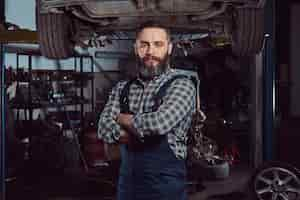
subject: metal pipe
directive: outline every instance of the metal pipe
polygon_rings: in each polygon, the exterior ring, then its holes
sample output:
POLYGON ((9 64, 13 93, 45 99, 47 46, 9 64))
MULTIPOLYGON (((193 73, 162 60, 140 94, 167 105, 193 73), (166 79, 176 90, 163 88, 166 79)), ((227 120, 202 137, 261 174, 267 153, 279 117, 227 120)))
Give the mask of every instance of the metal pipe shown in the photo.
POLYGON ((2 43, 0 43, 0 63, 1 81, 0 85, 1 95, 1 141, 1 178, 0 176, 1 182, 1 199, 5 199, 5 176, 6 178, 5 169, 5 134, 6 128, 6 103, 5 99, 6 95, 5 78, 4 54, 4 48, 2 43))
MULTIPOLYGON (((83 127, 84 111, 84 96, 83 83, 83 79, 81 79, 80 82, 80 105, 81 109, 80 107, 81 117, 81 127, 83 127)), ((80 57, 80 74, 84 73, 83 72, 83 57, 80 57)))
POLYGON ((95 82, 94 84, 95 79, 94 74, 94 61, 92 57, 90 57, 91 65, 92 80, 91 84, 91 88, 92 92, 91 94, 92 98, 91 96, 92 100, 91 98, 92 109, 92 113, 96 112, 95 111, 94 98, 94 86, 95 82))
MULTIPOLYGON (((16 89, 18 92, 19 86, 19 55, 17 52, 16 57, 16 80, 17 84, 16 89)), ((16 121, 20 122, 19 121, 20 117, 20 110, 18 107, 16 115, 16 121)))
POLYGON ((29 119, 32 123, 33 118, 33 114, 32 103, 33 105, 32 98, 32 91, 31 84, 32 80, 31 82, 32 76, 32 57, 33 56, 29 55, 28 60, 28 103, 27 101, 28 105, 29 115, 29 119))
POLYGON ((266 26, 265 29, 268 34, 265 35, 264 54, 263 82, 264 80, 263 91, 263 131, 264 161, 270 161, 276 158, 275 151, 275 144, 277 143, 277 139, 275 133, 275 90, 275 74, 276 68, 275 61, 276 57, 275 46, 275 34, 274 30, 275 20, 275 2, 271 1, 267 1, 266 8, 266 14, 265 18, 266 22, 266 26))

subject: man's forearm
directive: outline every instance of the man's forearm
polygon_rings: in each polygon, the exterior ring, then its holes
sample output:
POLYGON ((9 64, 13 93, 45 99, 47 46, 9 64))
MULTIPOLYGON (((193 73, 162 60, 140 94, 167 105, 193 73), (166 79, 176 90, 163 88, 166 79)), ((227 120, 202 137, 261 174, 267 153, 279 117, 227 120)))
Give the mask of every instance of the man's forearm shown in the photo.
POLYGON ((193 112, 195 103, 195 90, 194 86, 192 82, 188 80, 178 80, 176 84, 171 86, 164 98, 162 103, 157 110, 153 112, 143 113, 139 113, 134 116, 132 120, 132 125, 137 132, 140 137, 155 135, 163 135, 167 134, 179 124, 181 120, 185 119, 185 116, 193 112))
POLYGON ((119 139, 120 135, 120 131, 121 129, 118 123, 116 123, 113 119, 107 118, 102 118, 99 120, 98 131, 98 136, 106 142, 109 143, 116 143, 119 139))
POLYGON ((98 137, 104 140, 104 142, 111 143, 115 143, 119 141, 121 128, 119 124, 115 121, 116 117, 120 111, 119 102, 119 95, 118 89, 119 85, 118 85, 113 88, 108 100, 100 116, 98 124, 98 137))

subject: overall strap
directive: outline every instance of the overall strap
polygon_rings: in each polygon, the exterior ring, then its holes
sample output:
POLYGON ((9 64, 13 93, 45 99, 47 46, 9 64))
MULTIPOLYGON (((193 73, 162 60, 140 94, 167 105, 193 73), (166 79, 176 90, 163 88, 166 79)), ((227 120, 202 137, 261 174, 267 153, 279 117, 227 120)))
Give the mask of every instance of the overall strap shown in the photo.
MULTIPOLYGON (((153 113, 154 112, 158 109, 161 104, 162 104, 163 100, 162 100, 167 90, 171 84, 171 83, 177 79, 184 78, 188 78, 188 76, 184 75, 175 75, 175 76, 166 81, 159 89, 157 93, 154 96, 154 104, 151 109, 153 113)), ((119 100, 120 104, 120 112, 123 113, 132 114, 134 113, 130 110, 129 103, 129 98, 130 86, 138 80, 136 79, 132 79, 125 84, 121 91, 119 100)), ((162 139, 165 138, 165 135, 159 135, 157 136, 150 136, 145 139, 145 142, 141 145, 138 144, 140 143, 136 143, 133 150, 140 150, 153 145, 159 144, 162 139)))
POLYGON ((167 90, 172 83, 174 81, 178 79, 184 78, 188 78, 188 76, 180 74, 181 75, 176 75, 170 79, 165 82, 159 89, 157 93, 155 94, 154 99, 154 104, 152 108, 152 112, 153 112, 157 111, 159 107, 163 102, 163 98, 165 95, 167 90))
MULTIPOLYGON (((158 91, 154 96, 154 104, 152 107, 152 112, 156 111, 163 102, 163 98, 166 93, 167 89, 169 88, 173 81, 177 80, 178 79, 185 78, 189 79, 188 76, 181 74, 180 75, 176 75, 172 77, 172 78, 168 80, 160 87, 158 91)), ((123 113, 127 113, 131 114, 134 112, 130 111, 129 102, 129 96, 130 86, 138 80, 135 78, 130 80, 124 85, 124 86, 121 91, 120 98, 119 97, 120 108, 120 112, 123 113)))
POLYGON ((130 111, 129 104, 129 95, 130 87, 133 83, 137 81, 137 79, 135 78, 130 80, 124 85, 124 86, 121 91, 120 97, 119 99, 120 107, 120 111, 121 113, 125 113, 132 114, 132 111, 130 111))

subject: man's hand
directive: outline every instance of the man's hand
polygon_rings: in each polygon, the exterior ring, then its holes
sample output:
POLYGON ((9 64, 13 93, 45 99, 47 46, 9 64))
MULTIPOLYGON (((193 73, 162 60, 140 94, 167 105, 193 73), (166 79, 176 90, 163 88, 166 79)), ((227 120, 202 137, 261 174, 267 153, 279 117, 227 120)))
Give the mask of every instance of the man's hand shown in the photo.
POLYGON ((121 130, 119 141, 119 143, 124 144, 129 144, 131 140, 130 134, 124 130, 121 130))
POLYGON ((132 127, 133 116, 132 114, 128 114, 120 113, 117 117, 117 119, 116 120, 119 125, 126 129, 130 129, 128 128, 132 127))
POLYGON ((118 115, 116 120, 119 125, 130 134, 137 135, 136 130, 133 125, 133 117, 135 117, 131 114, 127 114, 121 113, 118 115))
POLYGON ((130 146, 132 142, 131 141, 131 137, 128 132, 124 131, 126 130, 121 130, 120 135, 119 142, 117 143, 108 144, 110 143, 104 143, 104 148, 105 156, 110 160, 120 160, 120 144, 128 144, 126 145, 130 146))
POLYGON ((138 139, 136 137, 137 135, 136 130, 133 125, 133 116, 132 114, 128 114, 120 113, 117 117, 116 122, 121 126, 123 130, 121 132, 120 143, 121 141, 125 143, 126 141, 129 145, 133 143, 135 143, 133 142, 138 139), (122 134, 124 135, 122 138, 122 134))

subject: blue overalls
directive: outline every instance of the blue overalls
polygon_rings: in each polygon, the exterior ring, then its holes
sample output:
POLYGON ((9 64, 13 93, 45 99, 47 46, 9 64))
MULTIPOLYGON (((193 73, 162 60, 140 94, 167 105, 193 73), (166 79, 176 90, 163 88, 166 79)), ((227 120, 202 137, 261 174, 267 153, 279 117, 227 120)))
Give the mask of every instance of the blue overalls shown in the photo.
MULTIPOLYGON (((126 144, 121 144, 121 164, 119 176, 117 198, 119 200, 187 200, 187 196, 185 190, 185 184, 186 172, 185 161, 177 158, 168 143, 166 134, 165 136, 161 136, 145 138, 145 142, 140 144, 136 143, 133 148, 129 148, 126 144)), ((126 94, 128 94, 129 87, 127 83, 122 91, 126 91, 121 96, 121 112, 129 112, 128 100, 126 94)), ((166 82, 165 87, 166 88, 168 84, 166 82)), ((156 109, 160 105, 156 105, 156 109)))
POLYGON ((139 150, 129 150, 126 145, 121 145, 121 158, 122 158, 119 177, 117 200, 186 200, 185 187, 185 178, 186 174, 185 169, 185 162, 176 158, 174 154, 170 148, 166 137, 163 137, 158 144, 148 146, 139 150))

